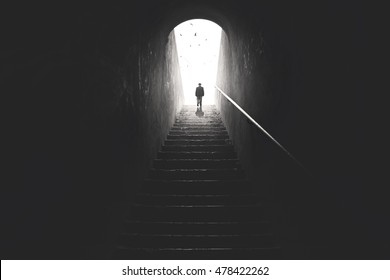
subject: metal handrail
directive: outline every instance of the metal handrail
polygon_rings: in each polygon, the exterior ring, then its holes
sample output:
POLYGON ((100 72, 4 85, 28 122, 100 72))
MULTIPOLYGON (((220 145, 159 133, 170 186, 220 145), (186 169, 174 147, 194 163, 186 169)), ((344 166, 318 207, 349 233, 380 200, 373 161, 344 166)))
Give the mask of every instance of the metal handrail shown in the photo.
POLYGON ((257 127, 266 135, 278 146, 296 163, 309 174, 311 175, 311 174, 307 169, 306 167, 301 164, 298 160, 271 135, 262 127, 246 112, 221 89, 216 85, 214 87, 229 101, 240 111, 257 127))

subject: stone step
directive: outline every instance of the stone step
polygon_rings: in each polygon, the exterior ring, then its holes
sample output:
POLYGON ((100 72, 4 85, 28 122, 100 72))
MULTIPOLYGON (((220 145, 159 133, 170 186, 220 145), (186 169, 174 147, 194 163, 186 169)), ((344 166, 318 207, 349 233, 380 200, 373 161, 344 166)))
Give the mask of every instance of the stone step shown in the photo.
POLYGON ((176 119, 175 122, 176 125, 183 125, 181 124, 188 125, 223 125, 223 124, 222 120, 218 119, 210 120, 199 120, 193 119, 179 118, 181 119, 176 119))
POLYGON ((236 168, 230 168, 228 169, 150 169, 149 175, 151 179, 161 179, 184 180, 184 179, 191 180, 205 180, 222 179, 226 180, 231 179, 244 179, 244 173, 242 169, 236 168))
POLYGON ((172 128, 169 132, 169 133, 176 132, 183 132, 189 134, 186 132, 206 132, 208 131, 214 133, 218 132, 222 132, 227 133, 227 130, 224 128, 210 128, 206 126, 202 126, 204 127, 190 127, 176 128, 172 128))
POLYGON ((159 234, 129 233, 123 233, 119 235, 118 243, 125 246, 141 247, 145 248, 166 247, 174 247, 189 248, 193 247, 212 248, 241 247, 247 248, 267 246, 275 246, 275 242, 274 237, 270 234, 159 234))
POLYGON ((169 134, 167 135, 228 135, 227 131, 225 130, 219 130, 221 131, 205 129, 203 130, 198 130, 192 129, 190 130, 170 130, 169 134))
POLYGON ((186 168, 195 169, 199 169, 199 168, 203 169, 208 168, 206 169, 234 168, 239 168, 241 167, 237 159, 155 159, 152 166, 156 169, 188 169, 186 168))
POLYGON ((206 123, 202 124, 198 123, 194 124, 186 123, 174 123, 172 129, 191 128, 202 128, 206 127, 211 128, 226 129, 224 125, 221 123, 206 123))
POLYGON ((267 211, 267 208, 260 205, 158 205, 136 204, 128 205, 128 220, 160 221, 186 221, 188 222, 203 221, 257 221, 264 218, 267 211))
POLYGON ((164 144, 167 145, 213 145, 231 145, 230 140, 226 139, 177 139, 173 140, 171 139, 167 139, 164 144))
POLYGON ((183 128, 192 129, 206 128, 211 129, 219 129, 226 130, 226 128, 222 122, 198 122, 188 121, 184 121, 180 122, 178 121, 174 123, 174 125, 170 128, 172 129, 179 130, 183 128))
POLYGON ((247 180, 241 180, 184 180, 167 180, 145 179, 142 190, 144 192, 166 194, 234 194, 241 193, 239 194, 251 193, 251 188, 247 180))
POLYGON ((157 158, 160 159, 237 159, 237 154, 233 151, 160 151, 158 154, 157 158))
POLYGON ((199 125, 195 126, 188 126, 178 127, 170 128, 172 129, 168 132, 177 131, 181 131, 185 132, 190 131, 197 131, 202 130, 216 132, 227 132, 226 128, 225 127, 221 128, 217 127, 210 127, 206 125, 199 125))
POLYGON ((127 220, 124 225, 123 231, 124 230, 128 232, 168 234, 168 233, 177 234, 238 234, 261 233, 271 233, 272 229, 271 223, 267 221, 246 222, 238 221, 234 222, 230 221, 224 222, 190 222, 186 221, 182 222, 174 221, 163 222, 157 221, 149 222, 151 221, 133 221, 127 220))
POLYGON ((234 259, 241 260, 245 260, 252 259, 261 260, 280 259, 282 256, 282 251, 280 246, 259 248, 260 247, 244 248, 233 248, 229 247, 223 248, 202 248, 198 247, 190 248, 186 247, 186 248, 132 248, 128 246, 118 246, 112 256, 113 259, 133 260, 146 259, 154 260, 157 259, 169 259, 173 260, 182 259, 195 260, 193 259, 206 260, 230 260, 234 259))
POLYGON ((157 205, 223 205, 249 205, 258 204, 260 201, 260 197, 257 195, 252 193, 244 194, 238 194, 234 195, 230 194, 208 195, 192 195, 166 194, 144 193, 139 193, 136 197, 136 203, 142 204, 157 205))
POLYGON ((221 116, 220 115, 216 108, 214 109, 206 109, 202 107, 202 110, 205 116, 199 117, 194 113, 198 112, 198 110, 197 108, 193 108, 185 109, 181 111, 176 114, 178 116, 187 116, 199 119, 213 118, 217 118, 221 116))
POLYGON ((222 151, 227 152, 233 152, 234 150, 232 145, 169 145, 165 146, 162 146, 162 151, 187 151, 192 152, 199 151, 220 152, 222 151))
POLYGON ((181 126, 176 126, 172 127, 170 131, 192 131, 190 130, 197 131, 202 130, 217 131, 215 132, 221 131, 225 132, 226 130, 227 129, 223 126, 218 127, 205 125, 199 125, 195 126, 193 125, 191 126, 183 125, 181 126))
POLYGON ((204 140, 211 139, 222 139, 229 140, 229 136, 226 134, 221 135, 215 134, 204 134, 188 135, 184 134, 180 135, 172 135, 168 134, 167 139, 189 139, 187 140, 194 139, 204 140))

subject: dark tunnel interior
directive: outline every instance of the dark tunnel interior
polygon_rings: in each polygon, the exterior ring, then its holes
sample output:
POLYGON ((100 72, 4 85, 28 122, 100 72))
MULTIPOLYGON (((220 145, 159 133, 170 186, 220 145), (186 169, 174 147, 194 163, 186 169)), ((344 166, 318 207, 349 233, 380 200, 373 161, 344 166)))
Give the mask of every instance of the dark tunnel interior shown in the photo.
POLYGON ((183 104, 182 86, 173 27, 187 20, 197 18, 213 21, 223 28, 216 84, 289 150, 311 172, 311 177, 303 171, 223 97, 219 96, 216 105, 248 177, 253 191, 275 206, 273 216, 286 259, 381 259, 389 257, 388 203, 377 203, 384 198, 385 188, 373 185, 367 137, 361 125, 364 119, 364 74, 360 58, 364 53, 362 39, 364 26, 362 1, 278 1, 134 0, 118 4, 64 3, 12 5, 4 9, 6 25, 1 46, 1 83, 6 124, 4 134, 6 139, 7 183, 2 186, 2 230, 1 251, 2 259, 108 259, 108 251, 123 216, 123 205, 133 200, 183 104))

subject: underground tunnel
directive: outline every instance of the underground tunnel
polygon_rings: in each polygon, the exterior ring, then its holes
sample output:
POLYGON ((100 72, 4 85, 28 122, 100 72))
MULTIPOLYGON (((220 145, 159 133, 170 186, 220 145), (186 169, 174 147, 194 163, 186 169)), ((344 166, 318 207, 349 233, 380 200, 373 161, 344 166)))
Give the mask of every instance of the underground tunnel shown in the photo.
MULTIPOLYGON (((12 27, 4 35, 1 76, 7 115, 11 116, 6 129, 9 136, 9 175, 14 183, 4 187, 2 259, 112 259, 112 249, 133 204, 137 204, 138 195, 145 192, 145 185, 159 156, 175 138, 172 133, 181 117, 198 130, 207 122, 207 129, 215 134, 216 146, 231 145, 235 154, 233 158, 214 159, 230 164, 238 160, 245 175, 245 188, 267 208, 245 208, 246 217, 266 214, 268 226, 264 234, 272 233, 279 251, 273 258, 296 259, 377 259, 389 257, 388 224, 381 222, 387 218, 387 204, 376 203, 384 190, 370 186, 370 165, 366 159, 365 136, 359 125, 362 115, 364 88, 358 85, 363 73, 358 58, 362 53, 362 5, 345 0, 313 3, 280 1, 202 1, 130 1, 116 5, 43 6, 30 4, 21 9, 9 7, 7 20, 12 27), (196 104, 188 106, 184 94, 186 90, 180 67, 174 27, 193 19, 209 20, 222 28, 215 84, 288 150, 311 172, 309 176, 216 89, 206 89, 206 94, 214 95, 214 107, 204 107, 205 117, 196 119, 196 104), (193 111, 190 117, 186 108, 193 111)), ((264 245, 249 227, 247 232, 259 248, 264 245)), ((168 172, 152 171, 163 175, 166 182, 172 179, 168 172)), ((240 171, 233 166, 226 178, 240 171)), ((242 253, 224 256, 230 258, 246 256, 242 253)), ((225 210, 235 216, 238 212, 232 208, 225 210)), ((197 81, 190 90, 194 96, 197 81)), ((221 238, 210 244, 222 244, 221 238)), ((206 229, 218 230, 214 224, 206 229)), ((204 138, 189 141, 209 141, 204 138)), ((236 199, 243 196, 228 194, 236 199)))

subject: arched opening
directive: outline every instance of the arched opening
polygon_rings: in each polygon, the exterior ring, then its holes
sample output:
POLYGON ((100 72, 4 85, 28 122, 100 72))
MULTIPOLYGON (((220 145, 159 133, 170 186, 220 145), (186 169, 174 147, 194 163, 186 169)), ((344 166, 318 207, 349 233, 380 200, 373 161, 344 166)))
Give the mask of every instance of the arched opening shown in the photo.
POLYGON ((184 105, 196 104, 195 89, 200 82, 205 92, 202 102, 205 105, 209 105, 214 104, 214 87, 217 76, 219 51, 222 29, 219 25, 209 20, 201 19, 192 19, 181 23, 175 27, 173 31, 175 35, 178 54, 184 97, 184 105))

